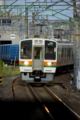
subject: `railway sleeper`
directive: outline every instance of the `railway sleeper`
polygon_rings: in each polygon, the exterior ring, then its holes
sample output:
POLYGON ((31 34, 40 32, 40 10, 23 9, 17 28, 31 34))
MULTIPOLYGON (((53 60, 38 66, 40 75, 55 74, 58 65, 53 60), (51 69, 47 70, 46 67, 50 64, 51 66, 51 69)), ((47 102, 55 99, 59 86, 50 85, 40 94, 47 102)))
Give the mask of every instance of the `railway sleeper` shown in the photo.
POLYGON ((65 85, 64 87, 63 83, 52 83, 58 85, 59 85, 64 89, 65 89, 65 85))

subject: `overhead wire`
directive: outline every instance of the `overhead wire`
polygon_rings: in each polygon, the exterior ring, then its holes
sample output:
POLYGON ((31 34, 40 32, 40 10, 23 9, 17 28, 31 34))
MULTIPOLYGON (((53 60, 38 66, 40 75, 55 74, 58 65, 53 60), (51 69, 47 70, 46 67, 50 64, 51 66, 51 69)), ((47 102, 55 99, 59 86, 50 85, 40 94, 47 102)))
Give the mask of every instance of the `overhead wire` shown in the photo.
MULTIPOLYGON (((26 8, 27 9, 31 6, 37 1, 39 0, 36 0, 36 1, 26 8)), ((20 14, 19 15, 19 16, 23 14, 26 10, 25 10, 20 14)), ((13 25, 15 23, 14 21, 13 25)))
MULTIPOLYGON (((48 11, 48 7, 49 8, 57 3, 59 3, 59 1, 56 1, 54 4, 50 5, 49 4, 47 8, 44 8, 46 9, 39 12, 35 15, 35 17, 39 14, 41 13, 42 15, 47 9, 48 11)), ((34 5, 36 1, 35 2, 31 2, 33 3, 26 8, 28 8, 33 5, 34 5)), ((25 10, 20 14, 19 15, 19 16, 23 14, 25 11, 25 10)), ((74 5, 71 4, 67 4, 70 5, 72 7, 74 5)), ((44 0, 43 4, 47 1, 44 0)), ((14 24, 18 21, 16 21, 12 24, 14 24)), ((62 1, 66 3, 68 2, 64 1, 62 1)), ((53 2, 55 1, 50 0, 53 2)), ((61 1, 60 0, 60 2, 61 2, 61 1)), ((40 3, 41 2, 39 2, 39 3, 40 3)), ((64 8, 64 10, 65 10, 65 9, 64 8)), ((39 1, 39 0, 38 0, 38 1, 39 1)))

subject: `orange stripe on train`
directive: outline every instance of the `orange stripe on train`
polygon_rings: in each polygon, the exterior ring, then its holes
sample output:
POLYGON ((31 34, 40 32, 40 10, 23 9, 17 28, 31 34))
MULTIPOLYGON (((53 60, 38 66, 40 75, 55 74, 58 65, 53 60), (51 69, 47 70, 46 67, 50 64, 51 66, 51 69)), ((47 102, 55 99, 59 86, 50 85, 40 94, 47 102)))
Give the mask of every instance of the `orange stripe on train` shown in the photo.
MULTIPOLYGON (((27 65, 32 65, 32 61, 27 61, 30 63, 27 65)), ((24 61, 19 61, 19 65, 23 64, 20 62, 26 62, 24 61)))
MULTIPOLYGON (((48 62, 44 62, 45 67, 47 64, 48 66, 48 62)), ((57 62, 54 62, 55 67, 57 64, 57 62)))

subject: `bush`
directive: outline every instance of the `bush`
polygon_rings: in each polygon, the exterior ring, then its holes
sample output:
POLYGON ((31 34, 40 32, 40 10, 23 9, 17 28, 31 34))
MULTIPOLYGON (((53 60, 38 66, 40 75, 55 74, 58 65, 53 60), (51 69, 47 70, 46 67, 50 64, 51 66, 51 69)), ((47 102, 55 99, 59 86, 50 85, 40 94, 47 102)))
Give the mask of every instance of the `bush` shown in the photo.
POLYGON ((0 61, 0 71, 3 71, 4 69, 4 63, 1 59, 0 61))
POLYGON ((5 71, 12 71, 12 70, 11 66, 5 66, 5 71))
POLYGON ((8 71, 9 70, 9 66, 5 66, 5 71, 8 71))
POLYGON ((14 67, 14 69, 13 71, 11 66, 4 66, 4 63, 1 59, 0 61, 0 76, 5 77, 11 76, 20 75, 20 72, 19 67, 14 67))

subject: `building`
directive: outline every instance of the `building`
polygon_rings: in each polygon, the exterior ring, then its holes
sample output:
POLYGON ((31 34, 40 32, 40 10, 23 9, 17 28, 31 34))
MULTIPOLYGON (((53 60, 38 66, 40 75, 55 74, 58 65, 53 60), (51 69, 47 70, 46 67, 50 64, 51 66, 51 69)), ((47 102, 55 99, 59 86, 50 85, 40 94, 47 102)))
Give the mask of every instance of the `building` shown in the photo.
MULTIPOLYGON (((5 44, 3 43, 7 44, 5 43, 9 44, 8 43, 14 44, 18 44, 20 40, 24 38, 25 28, 25 21, 23 16, 23 20, 22 17, 17 17, 17 14, 13 12, 5 10, 6 9, 0 9, 0 40, 0 44, 5 44), (1 15, 4 15, 4 17, 2 16, 1 15)), ((6 0, 2 1, 0 1, 0 5, 6 5, 7 4, 6 0)))

